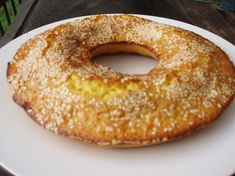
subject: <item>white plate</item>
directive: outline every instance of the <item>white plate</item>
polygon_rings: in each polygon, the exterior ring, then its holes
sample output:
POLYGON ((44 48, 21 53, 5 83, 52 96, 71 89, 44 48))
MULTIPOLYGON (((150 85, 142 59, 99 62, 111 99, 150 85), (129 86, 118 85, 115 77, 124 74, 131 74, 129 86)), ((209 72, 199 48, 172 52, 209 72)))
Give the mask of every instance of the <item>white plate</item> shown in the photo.
MULTIPOLYGON (((57 135, 52 134, 40 127, 27 116, 25 112, 12 101, 6 78, 6 73, 7 63, 13 56, 20 45, 34 35, 60 24, 73 20, 75 19, 69 19, 44 26, 25 34, 9 43, 0 50, 0 134, 0 164, 11 172, 17 175, 34 176, 45 175, 54 175, 58 176, 63 175, 100 175, 104 176, 109 175, 126 175, 130 176, 147 175, 196 175, 194 176, 203 175, 229 175, 235 172, 235 100, 218 121, 211 126, 192 135, 176 141, 150 147, 131 149, 109 149, 85 144, 57 135)), ((225 51, 234 62, 235 60, 235 46, 223 39, 212 33, 192 25, 177 21, 168 19, 150 16, 141 16, 152 20, 173 25, 193 31, 210 40, 215 43, 225 51)))

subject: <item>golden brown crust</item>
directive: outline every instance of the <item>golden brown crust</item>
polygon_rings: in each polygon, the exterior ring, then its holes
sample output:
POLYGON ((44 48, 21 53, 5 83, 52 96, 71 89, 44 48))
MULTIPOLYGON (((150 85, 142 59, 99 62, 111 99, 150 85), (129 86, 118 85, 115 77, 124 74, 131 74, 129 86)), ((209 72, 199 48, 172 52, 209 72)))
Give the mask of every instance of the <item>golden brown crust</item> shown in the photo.
POLYGON ((212 43, 196 34, 182 29, 149 21, 138 17, 127 15, 106 16, 101 15, 74 21, 67 24, 61 25, 36 36, 22 45, 9 65, 7 72, 8 80, 13 93, 13 100, 24 108, 27 113, 39 124, 50 131, 86 142, 117 147, 124 147, 150 145, 167 141, 189 134, 197 129, 202 128, 215 121, 231 102, 235 93, 235 69, 233 64, 222 50, 212 43), (94 55, 105 53, 134 52, 152 57, 158 60, 158 65, 147 74, 137 75, 121 74, 103 66, 91 63, 90 59, 94 55))

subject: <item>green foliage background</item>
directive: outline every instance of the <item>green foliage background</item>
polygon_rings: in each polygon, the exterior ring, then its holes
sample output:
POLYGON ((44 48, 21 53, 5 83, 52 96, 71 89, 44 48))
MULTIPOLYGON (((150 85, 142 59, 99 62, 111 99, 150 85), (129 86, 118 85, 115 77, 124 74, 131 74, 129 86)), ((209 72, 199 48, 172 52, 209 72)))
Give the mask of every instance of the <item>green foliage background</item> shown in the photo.
MULTIPOLYGON (((6 31, 8 27, 8 25, 5 13, 3 7, 0 7, 0 21, 3 27, 3 30, 6 31)), ((6 2, 8 10, 11 21, 12 23, 14 16, 14 14, 11 2, 9 1, 11 0, 7 0, 7 4, 6 2)), ((14 0, 16 8, 17 10, 19 6, 19 2, 18 0, 14 0)))

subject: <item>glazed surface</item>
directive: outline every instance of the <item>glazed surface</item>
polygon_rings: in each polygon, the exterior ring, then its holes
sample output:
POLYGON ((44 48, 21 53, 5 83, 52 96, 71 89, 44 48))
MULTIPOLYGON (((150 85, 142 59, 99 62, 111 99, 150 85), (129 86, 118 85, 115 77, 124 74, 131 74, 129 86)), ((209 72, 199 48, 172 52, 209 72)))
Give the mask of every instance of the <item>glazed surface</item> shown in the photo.
POLYGON ((164 142, 188 134, 197 129, 205 126, 216 120, 233 99, 235 92, 235 72, 233 64, 222 50, 207 40, 191 32, 171 26, 158 23, 130 15, 121 15, 109 16, 102 15, 82 19, 69 23, 61 25, 36 36, 22 45, 9 65, 7 74, 10 87, 13 93, 13 98, 19 105, 23 107, 30 116, 43 127, 55 133, 61 134, 87 142, 95 143, 101 145, 124 146, 139 146, 164 142), (152 57, 157 60, 157 66, 146 74, 124 74, 118 73, 109 68, 91 62, 91 57, 105 53, 116 53, 119 52, 133 52, 152 57))

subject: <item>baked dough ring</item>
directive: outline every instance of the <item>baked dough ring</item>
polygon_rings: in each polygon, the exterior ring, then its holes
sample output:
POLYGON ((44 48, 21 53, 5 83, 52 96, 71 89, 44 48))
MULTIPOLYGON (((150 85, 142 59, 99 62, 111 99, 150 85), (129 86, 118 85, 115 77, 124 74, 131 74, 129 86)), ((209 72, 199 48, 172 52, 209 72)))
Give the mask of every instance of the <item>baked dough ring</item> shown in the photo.
POLYGON ((175 27, 150 21, 139 17, 128 15, 116 15, 112 16, 101 15, 81 19, 61 25, 36 36, 22 45, 9 65, 7 74, 10 87, 13 93, 13 99, 37 122, 43 127, 55 133, 78 139, 84 142, 95 143, 99 145, 126 146, 139 146, 160 143, 188 134, 195 130, 206 126, 216 120, 232 100, 235 93, 235 71, 234 66, 225 53, 211 42, 191 32, 175 27), (118 73, 109 68, 91 62, 91 57, 102 54, 118 52, 132 52, 151 57, 157 60, 158 65, 146 74, 124 74, 118 73))

